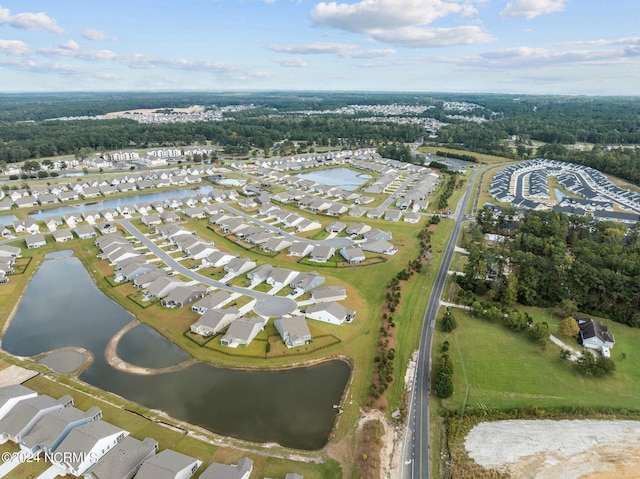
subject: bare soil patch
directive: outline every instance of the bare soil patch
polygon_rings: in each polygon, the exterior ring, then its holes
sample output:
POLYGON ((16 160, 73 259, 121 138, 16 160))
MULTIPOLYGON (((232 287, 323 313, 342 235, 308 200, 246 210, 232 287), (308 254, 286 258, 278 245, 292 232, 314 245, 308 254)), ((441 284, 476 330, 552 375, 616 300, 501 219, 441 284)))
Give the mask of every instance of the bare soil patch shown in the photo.
POLYGON ((465 447, 470 458, 483 467, 503 472, 514 478, 533 479, 599 479, 640 477, 640 421, 618 420, 507 420, 479 423, 466 436, 465 447))

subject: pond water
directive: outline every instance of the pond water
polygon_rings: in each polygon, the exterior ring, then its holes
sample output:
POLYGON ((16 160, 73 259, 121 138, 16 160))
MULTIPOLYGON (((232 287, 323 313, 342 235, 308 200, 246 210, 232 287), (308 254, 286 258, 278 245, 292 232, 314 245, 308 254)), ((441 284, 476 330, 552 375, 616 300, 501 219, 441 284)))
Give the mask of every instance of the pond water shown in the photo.
POLYGON ((9 226, 13 224, 13 222, 17 220, 16 216, 12 214, 9 214, 5 215, 0 215, 0 225, 7 226, 9 226))
POLYGON ((155 368, 162 368, 176 365, 190 358, 190 355, 172 343, 168 342, 166 338, 148 325, 140 324, 124 334, 119 343, 116 351, 118 356, 124 361, 140 367, 155 368), (144 348, 139 346, 144 344, 144 348))
POLYGON ((72 206, 60 206, 49 209, 35 211, 29 214, 35 220, 44 220, 53 216, 60 216, 71 213, 81 213, 85 211, 96 210, 101 210, 107 208, 117 208, 118 206, 133 205, 140 202, 146 202, 165 201, 174 198, 183 198, 195 196, 199 193, 206 194, 212 190, 212 187, 206 186, 195 190, 190 189, 168 190, 122 197, 106 199, 96 202, 89 202, 72 206))
POLYGON ((365 183, 371 178, 371 175, 366 174, 346 168, 341 167, 339 168, 334 168, 314 171, 307 173, 296 175, 296 176, 319 183, 331 186, 335 186, 348 191, 353 191, 365 183))
MULTIPOLYGON (((143 376, 126 373, 112 368, 105 360, 104 350, 110 338, 133 319, 132 315, 104 295, 93 282, 79 260, 73 256, 44 261, 34 276, 2 341, 2 347, 9 353, 20 356, 31 356, 59 348, 78 347, 87 349, 94 357, 94 363, 80 374, 80 379, 104 390, 110 391, 150 408, 162 410, 174 417, 205 428, 219 434, 260 442, 274 442, 287 447, 312 450, 321 448, 326 442, 331 431, 337 410, 332 406, 339 403, 351 372, 349 365, 343 361, 333 360, 311 367, 272 371, 251 371, 217 368, 201 363, 171 373, 143 376)), ((157 333, 136 326, 124 336, 117 351, 125 359, 136 365, 158 367, 179 362, 186 354, 157 333)))

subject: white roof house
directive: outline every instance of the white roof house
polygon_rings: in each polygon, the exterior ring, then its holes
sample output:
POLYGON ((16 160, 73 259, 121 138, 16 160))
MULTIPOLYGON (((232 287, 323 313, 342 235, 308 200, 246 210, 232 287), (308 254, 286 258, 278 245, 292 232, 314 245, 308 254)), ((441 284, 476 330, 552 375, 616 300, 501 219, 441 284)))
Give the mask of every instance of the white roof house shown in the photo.
POLYGON ((345 322, 351 323, 355 317, 356 313, 355 311, 348 309, 336 302, 326 302, 322 303, 316 304, 307 307, 305 314, 308 318, 337 325, 341 325, 345 322))

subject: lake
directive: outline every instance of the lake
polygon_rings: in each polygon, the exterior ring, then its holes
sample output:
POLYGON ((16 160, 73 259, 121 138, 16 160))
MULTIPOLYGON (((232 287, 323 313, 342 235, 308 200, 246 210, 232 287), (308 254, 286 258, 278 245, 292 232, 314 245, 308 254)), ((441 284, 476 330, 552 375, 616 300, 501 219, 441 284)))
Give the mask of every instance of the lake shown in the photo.
POLYGON ((334 168, 314 171, 307 173, 295 175, 301 178, 313 181, 319 183, 331 186, 336 186, 344 190, 353 191, 365 183, 372 178, 371 175, 366 174, 347 168, 339 167, 341 168, 334 168))
MULTIPOLYGON (((80 380, 150 408, 164 411, 171 416, 202 427, 218 434, 259 442, 274 442, 286 447, 313 450, 323 447, 329 436, 338 410, 332 407, 340 402, 351 372, 350 366, 345 361, 333 360, 309 367, 269 371, 252 371, 213 367, 202 362, 171 373, 144 376, 131 374, 114 369, 105 360, 105 347, 112 336, 133 320, 132 315, 107 297, 98 289, 79 260, 66 254, 45 261, 35 274, 2 341, 2 348, 13 355, 31 356, 55 349, 71 347, 84 348, 94 355, 94 363, 80 374, 80 380)), ((136 326, 124 335, 116 350, 122 358, 135 365, 158 368, 180 363, 189 356, 151 328, 136 326)))

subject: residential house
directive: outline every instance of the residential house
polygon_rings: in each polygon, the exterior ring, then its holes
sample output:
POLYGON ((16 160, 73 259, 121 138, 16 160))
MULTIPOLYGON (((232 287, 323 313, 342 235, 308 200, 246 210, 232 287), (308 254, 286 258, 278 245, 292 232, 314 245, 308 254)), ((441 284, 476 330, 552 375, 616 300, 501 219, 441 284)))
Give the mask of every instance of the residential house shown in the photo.
POLYGON ((250 271, 246 275, 253 285, 259 284, 263 282, 268 278, 274 268, 269 264, 265 263, 250 271))
POLYGON ((207 256, 201 259, 201 263, 203 267, 218 267, 223 266, 229 263, 235 256, 219 251, 214 251, 207 256))
POLYGON ((48 218, 45 220, 45 225, 49 230, 50 231, 54 231, 60 226, 62 226, 63 222, 61 217, 57 216, 53 216, 48 218))
POLYGON ((81 213, 81 216, 84 220, 85 221, 90 224, 95 224, 100 218, 100 214, 98 211, 94 210, 88 210, 81 213))
POLYGON ((4 245, 0 245, 0 258, 17 258, 21 257, 21 248, 2 244, 4 245))
POLYGON ((297 223, 295 227, 296 229, 296 233, 311 231, 322 227, 321 223, 304 218, 299 222, 297 223))
POLYGON ((240 316, 240 312, 236 306, 224 309, 209 309, 205 311, 196 322, 191 325, 190 329, 192 333, 199 334, 206 337, 212 335, 218 334, 240 316))
POLYGON ((226 333, 221 340, 221 345, 234 348, 240 345, 248 346, 252 341, 264 328, 266 324, 266 320, 261 317, 252 317, 248 318, 238 318, 231 323, 226 333))
POLYGON ((13 221, 13 228, 16 233, 22 233, 35 234, 40 232, 40 228, 38 224, 34 220, 30 219, 23 220, 17 220, 13 221))
POLYGON ((314 247, 313 245, 306 242, 300 242, 296 241, 290 246, 287 254, 290 256, 303 257, 307 256, 313 249, 314 247))
POLYGON ((403 213, 399 210, 387 210, 384 216, 384 219, 388 221, 394 222, 398 222, 401 218, 403 213))
POLYGON ((100 222, 102 223, 97 223, 95 226, 98 231, 101 235, 105 235, 110 234, 117 232, 117 228, 116 225, 108 222, 100 222))
POLYGON ((78 200, 79 198, 79 194, 77 191, 73 190, 68 190, 70 191, 61 191, 58 195, 59 199, 61 202, 78 200))
POLYGON ((357 264, 362 263, 366 259, 364 253, 362 249, 358 247, 349 247, 340 249, 340 254, 348 263, 353 264, 357 264))
POLYGON ((37 422, 30 432, 25 435, 20 443, 21 450, 34 456, 42 452, 49 454, 56 449, 73 428, 92 421, 99 420, 102 416, 102 412, 98 407, 94 407, 85 412, 73 407, 66 407, 46 414, 37 422))
POLYGON ((23 196, 19 197, 14 200, 14 203, 18 208, 38 206, 38 200, 32 196, 30 195, 26 195, 28 196, 23 196))
POLYGON ((195 206, 184 210, 185 215, 190 218, 195 219, 203 219, 207 216, 206 215, 204 208, 200 206, 195 206))
POLYGON ((152 457, 156 454, 158 447, 158 442, 152 438, 145 438, 142 442, 130 436, 127 436, 119 442, 95 464, 90 467, 84 474, 84 479, 132 479, 139 470, 144 462, 152 457))
POLYGON ((362 244, 362 250, 369 251, 375 253, 389 255, 396 254, 397 250, 392 244, 385 240, 377 240, 375 241, 368 241, 362 244))
POLYGON ((73 228, 77 225, 76 224, 83 221, 80 213, 68 213, 63 215, 63 219, 64 221, 69 227, 73 228))
POLYGON ((201 299, 197 301, 192 305, 191 310, 199 314, 203 314, 209 310, 222 308, 232 300, 232 296, 226 291, 222 290, 218 290, 209 294, 208 294, 201 299))
POLYGON ((421 217, 418 213, 411 211, 409 212, 405 212, 404 215, 404 221, 409 223, 414 224, 418 223, 421 217))
POLYGON ((312 341, 312 337, 306 320, 304 316, 294 316, 290 317, 281 317, 275 320, 274 325, 281 337, 285 345, 289 348, 302 346, 312 341))
POLYGON ((189 479, 197 470, 201 466, 202 461, 197 459, 177 452, 170 449, 166 449, 143 462, 134 479, 189 479))
POLYGON ((598 351, 605 357, 610 357, 610 349, 612 349, 615 343, 615 338, 608 330, 607 326, 600 322, 591 318, 578 318, 577 321, 580 331, 579 341, 584 347, 598 351))
POLYGON ((365 233, 366 232, 371 230, 370 226, 363 223, 352 223, 352 224, 348 226, 346 230, 346 234, 351 237, 353 237, 361 235, 365 233))
POLYGON ((8 386, 0 387, 0 420, 2 420, 11 409, 22 400, 34 398, 37 396, 36 392, 22 385, 10 385, 8 386))
POLYGON ((315 271, 308 273, 301 273, 290 283, 290 287, 299 293, 302 292, 302 293, 310 291, 321 284, 324 283, 325 279, 324 277, 317 275, 319 274, 315 271))
POLYGON ((147 263, 145 258, 142 256, 130 258, 124 261, 124 266, 120 263, 118 264, 119 268, 114 272, 114 281, 116 282, 131 281, 142 275, 158 269, 157 263, 147 263))
POLYGON ((69 241, 73 239, 73 235, 70 229, 63 229, 61 230, 56 230, 52 232, 52 236, 53 236, 56 242, 64 242, 69 241))
POLYGON ((273 268, 270 273, 266 280, 267 283, 275 288, 279 288, 281 289, 290 284, 291 284, 300 273, 296 271, 294 271, 284 268, 273 268))
POLYGON ((249 479, 250 476, 253 469, 253 462, 250 458, 242 457, 236 465, 230 465, 215 463, 213 463, 200 474, 200 479, 249 479))
POLYGON ((185 284, 183 281, 174 277, 166 276, 160 276, 148 285, 146 289, 150 296, 162 299, 167 296, 175 289, 185 284))
POLYGON ((350 323, 355 318, 356 312, 346 308, 339 303, 335 302, 324 302, 316 304, 307 307, 305 315, 309 318, 312 319, 325 322, 336 325, 341 325, 345 322, 350 323))
POLYGON ((141 275, 134 278, 133 281, 134 286, 138 289, 143 289, 147 288, 156 280, 161 277, 166 277, 167 273, 160 269, 156 270, 141 274, 141 275))
POLYGON ((40 234, 34 234, 30 236, 25 237, 25 241, 27 249, 33 249, 41 247, 46 245, 46 240, 44 235, 39 233, 40 234))
POLYGON ((335 253, 335 248, 330 246, 320 245, 315 246, 310 254, 309 260, 316 262, 324 263, 331 259, 335 253))
POLYGON ((148 227, 155 226, 162 224, 162 220, 160 214, 155 213, 157 214, 150 214, 140 217, 141 221, 144 225, 148 227))
POLYGON ((193 302, 198 299, 202 298, 206 293, 206 288, 203 286, 194 285, 196 286, 186 285, 188 286, 180 286, 174 289, 166 296, 162 300, 162 305, 166 307, 182 307, 193 302))
POLYGON ((39 195, 37 198, 40 205, 43 205, 54 204, 58 202, 58 196, 51 193, 46 193, 39 195))
POLYGON ((257 263, 253 261, 248 258, 234 258, 228 263, 224 266, 224 270, 228 276, 234 277, 244 273, 256 267, 257 263))
POLYGON ((333 222, 324 229, 329 233, 335 233, 337 234, 342 232, 346 228, 346 224, 341 222, 333 222))
POLYGON ((79 477, 108 452, 127 436, 128 432, 102 420, 96 420, 81 425, 72 429, 54 451, 51 457, 52 464, 62 471, 62 475, 70 474, 79 477))
POLYGON ((387 241, 392 239, 392 233, 375 228, 363 233, 363 238, 369 241, 383 240, 387 240, 387 241))
POLYGON ((278 252, 282 250, 291 246, 292 242, 282 237, 272 237, 260 246, 260 251, 271 252, 278 252))
POLYGON ((5 415, 0 421, 0 444, 10 440, 16 443, 20 443, 23 437, 31 431, 36 424, 45 414, 60 409, 72 406, 74 401, 70 396, 66 395, 57 400, 45 395, 19 400, 5 415))
POLYGON ((311 294, 311 298, 315 303, 340 301, 346 299, 346 288, 339 286, 326 286, 328 287, 318 288, 313 290, 311 294))
POLYGON ((349 216, 354 217, 361 217, 366 213, 366 209, 358 206, 353 206, 349 211, 349 216))
POLYGON ((385 213, 385 212, 384 208, 371 208, 366 214, 367 217, 373 219, 378 219, 383 217, 385 213))
POLYGON ((75 231, 76 235, 81 239, 86 239, 94 237, 98 236, 97 235, 95 228, 91 225, 83 225, 75 227, 75 231))

